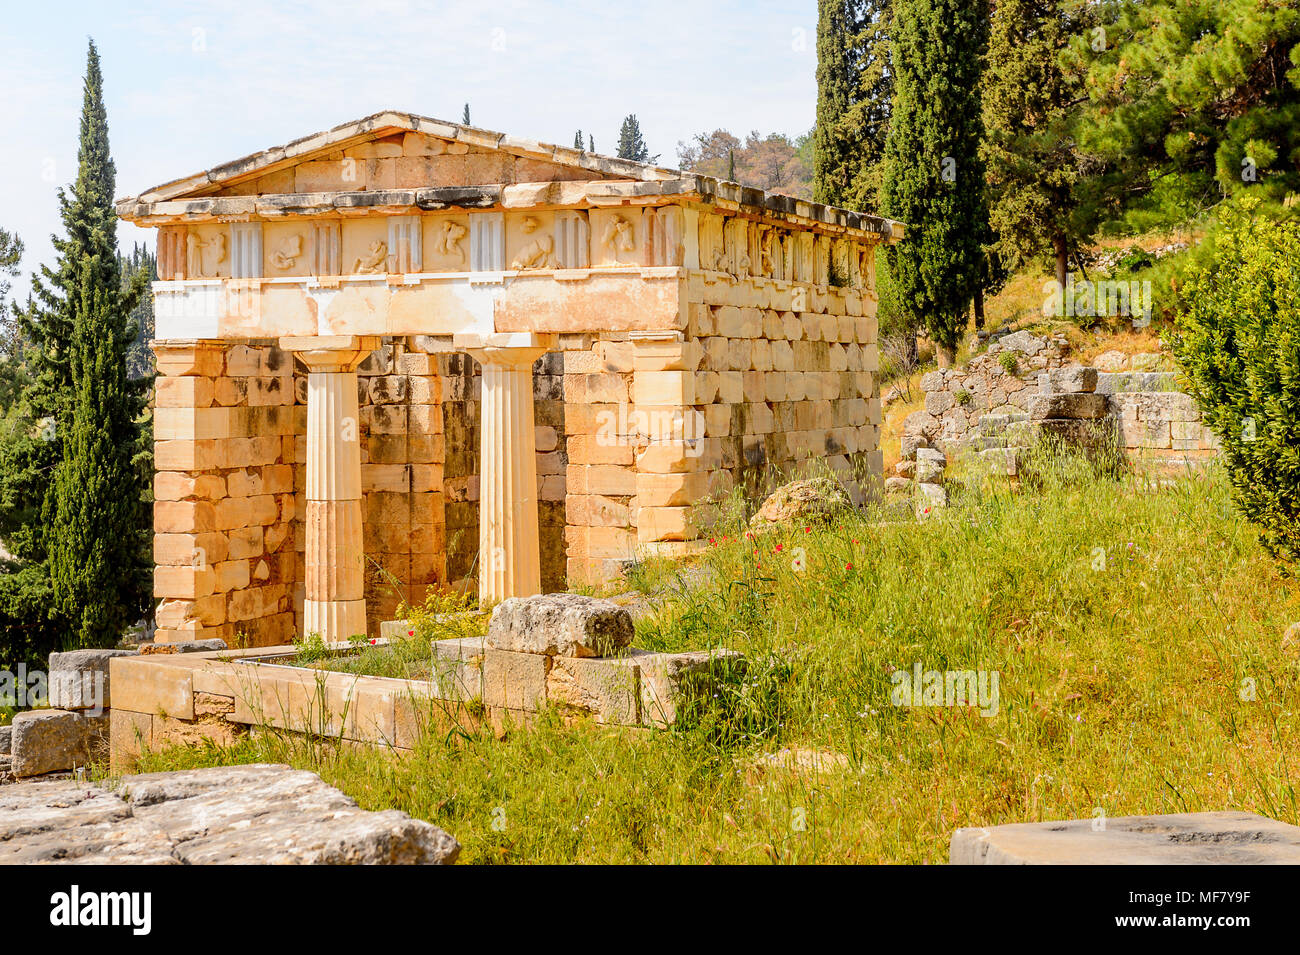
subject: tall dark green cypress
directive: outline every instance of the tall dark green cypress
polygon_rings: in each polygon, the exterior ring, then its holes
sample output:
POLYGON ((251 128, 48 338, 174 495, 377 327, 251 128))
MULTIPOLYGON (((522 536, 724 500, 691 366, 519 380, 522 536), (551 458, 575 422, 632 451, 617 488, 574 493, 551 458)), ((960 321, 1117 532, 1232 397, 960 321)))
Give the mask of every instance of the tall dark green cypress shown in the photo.
POLYGON ((858 161, 859 137, 849 122, 856 80, 852 49, 859 4, 856 0, 818 0, 817 53, 818 58, 816 74, 818 94, 814 140, 814 166, 813 201, 834 205, 843 205, 858 161))
MULTIPOLYGON (((67 646, 111 645, 148 607, 149 593, 141 538, 149 533, 140 473, 136 465, 144 403, 143 388, 128 379, 127 352, 138 331, 130 317, 143 292, 144 276, 124 286, 116 244, 116 218, 113 207, 115 168, 110 156, 99 56, 92 41, 88 53, 81 121, 78 175, 69 195, 60 191, 60 204, 67 237, 57 245, 61 260, 47 301, 57 299, 56 324, 68 334, 61 355, 68 391, 56 417, 62 452, 41 512, 48 526, 48 562, 53 603, 68 625, 67 646)), ((33 324, 43 324, 44 314, 33 317, 33 324)))
POLYGON ((952 361, 971 303, 982 282, 983 244, 988 235, 984 175, 979 149, 982 136, 980 93, 981 64, 987 41, 988 0, 895 0, 891 44, 895 95, 886 149, 882 203, 885 214, 908 225, 904 242, 889 248, 889 268, 898 287, 901 307, 926 328, 939 351, 941 363, 952 361))
POLYGON ((892 0, 820 0, 818 35, 818 98, 817 121, 813 136, 814 196, 820 202, 873 211, 879 203, 880 164, 883 156, 892 101, 892 72, 889 66, 889 35, 892 0))

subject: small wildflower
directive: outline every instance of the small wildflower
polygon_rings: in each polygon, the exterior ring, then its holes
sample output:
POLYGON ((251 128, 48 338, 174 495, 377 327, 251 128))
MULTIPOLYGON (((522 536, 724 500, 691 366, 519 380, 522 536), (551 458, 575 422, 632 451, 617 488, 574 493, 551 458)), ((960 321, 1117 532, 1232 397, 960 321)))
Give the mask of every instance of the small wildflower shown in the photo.
POLYGON ((853 565, 850 561, 849 563, 846 563, 845 567, 846 571, 850 571, 853 569, 853 565))
POLYGON ((805 533, 810 533, 811 529, 810 526, 805 526, 803 529, 805 533))
POLYGON ((377 645, 377 639, 372 637, 369 641, 370 645, 377 645))
POLYGON ((775 547, 775 552, 779 552, 783 550, 783 545, 778 543, 775 547))

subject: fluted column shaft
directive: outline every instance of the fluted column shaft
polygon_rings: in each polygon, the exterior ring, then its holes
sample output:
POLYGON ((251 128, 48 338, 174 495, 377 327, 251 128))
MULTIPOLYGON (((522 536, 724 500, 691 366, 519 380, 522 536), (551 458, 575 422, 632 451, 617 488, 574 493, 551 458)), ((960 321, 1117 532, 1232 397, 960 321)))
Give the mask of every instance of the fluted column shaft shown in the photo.
POLYGON ((298 356, 308 368, 306 475, 304 633, 318 634, 327 641, 345 641, 367 632, 362 511, 357 368, 379 343, 378 338, 342 337, 335 339, 282 339, 282 348, 294 346, 298 356))
POLYGON ((540 347, 489 347, 469 349, 469 354, 480 363, 482 371, 480 496, 479 598, 482 606, 514 596, 527 596, 541 593, 532 365, 547 349, 540 347))

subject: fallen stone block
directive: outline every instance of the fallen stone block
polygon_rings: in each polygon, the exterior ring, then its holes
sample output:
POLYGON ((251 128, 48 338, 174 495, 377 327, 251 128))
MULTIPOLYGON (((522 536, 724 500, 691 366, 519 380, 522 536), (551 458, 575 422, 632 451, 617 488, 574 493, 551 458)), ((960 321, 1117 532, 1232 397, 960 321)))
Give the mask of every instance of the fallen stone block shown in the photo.
POLYGON ((690 702, 712 694, 716 681, 730 672, 743 671, 746 663, 744 656, 737 651, 719 649, 678 653, 660 653, 637 650, 628 655, 639 666, 641 678, 641 722, 646 725, 663 728, 673 725, 684 707, 690 702))
POLYGON ((627 610, 610 601, 566 593, 558 593, 521 598, 508 598, 494 609, 488 628, 487 645, 491 649, 523 653, 581 657, 611 655, 630 645, 634 634, 634 624, 627 610))
POLYGON ((447 864, 455 862, 461 848, 454 838, 439 828, 396 811, 367 812, 312 773, 274 765, 252 765, 124 777, 113 791, 103 785, 78 782, 21 783, 0 789, 0 863, 217 864, 447 864))
POLYGON ((931 483, 916 484, 917 497, 915 503, 915 511, 918 519, 925 519, 932 515, 935 509, 945 507, 948 502, 947 490, 942 485, 931 483))
POLYGON ((137 650, 89 649, 75 651, 51 653, 49 660, 49 701, 52 707, 67 710, 102 710, 111 707, 109 671, 109 661, 115 657, 139 655, 137 650))
POLYGON ((1092 420, 1104 417, 1106 410, 1106 400, 1104 395, 1089 393, 1035 395, 1030 398, 1028 409, 1030 418, 1035 420, 1050 419, 1092 420))
POLYGON ((466 702, 483 698, 483 670, 485 649, 485 640, 482 636, 433 641, 433 656, 435 695, 442 699, 466 702))
POLYGON ((915 460, 917 449, 929 447, 928 439, 924 435, 917 433, 905 433, 902 437, 900 443, 900 451, 902 460, 915 460))
POLYGON ((914 477, 917 482, 929 484, 939 484, 943 482, 944 466, 932 460, 926 459, 917 459, 914 477))
POLYGON ((1049 394, 1082 393, 1091 393, 1096 390, 1098 381, 1098 371, 1095 367, 1081 366, 1071 366, 1049 370, 1046 374, 1049 394))
POLYGON ((1030 864, 1116 865, 1121 864, 1300 864, 1300 828, 1252 813, 1232 811, 1106 818, 1002 825, 988 828, 967 828, 955 830, 950 840, 950 863, 971 865, 1030 864))
POLYGON ((12 725, 0 725, 0 755, 7 756, 11 754, 12 750, 12 725))
POLYGON ((629 656, 602 658, 555 658, 547 675, 546 692, 548 702, 593 714, 598 722, 611 724, 636 725, 640 723, 640 693, 641 673, 639 664, 635 658, 629 656))
POLYGON ((922 461, 929 461, 945 468, 947 464, 947 458, 943 451, 936 448, 927 447, 925 448, 918 448, 916 454, 916 459, 918 463, 922 461))
POLYGON ((912 486, 912 482, 909 478, 900 476, 891 476, 885 480, 884 487, 887 492, 908 492, 912 486))
POLYGON ((47 709, 21 712, 15 715, 12 727, 12 773, 18 777, 29 777, 55 772, 65 772, 86 764, 89 758, 89 723, 80 713, 62 710, 47 709))

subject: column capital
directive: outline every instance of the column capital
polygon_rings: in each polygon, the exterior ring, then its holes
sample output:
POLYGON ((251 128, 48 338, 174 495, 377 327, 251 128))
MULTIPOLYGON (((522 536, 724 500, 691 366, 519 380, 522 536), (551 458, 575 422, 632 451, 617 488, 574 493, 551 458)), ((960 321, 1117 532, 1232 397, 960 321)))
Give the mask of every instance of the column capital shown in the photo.
POLYGON ((485 334, 462 333, 453 336, 453 348, 465 351, 482 364, 487 364, 511 367, 530 367, 542 355, 556 347, 557 336, 550 334, 523 332, 485 334))
POLYGON ((334 373, 354 371, 375 350, 382 345, 381 336, 304 336, 300 337, 281 337, 278 344, 281 349, 295 353, 308 367, 309 371, 316 373, 334 373))

